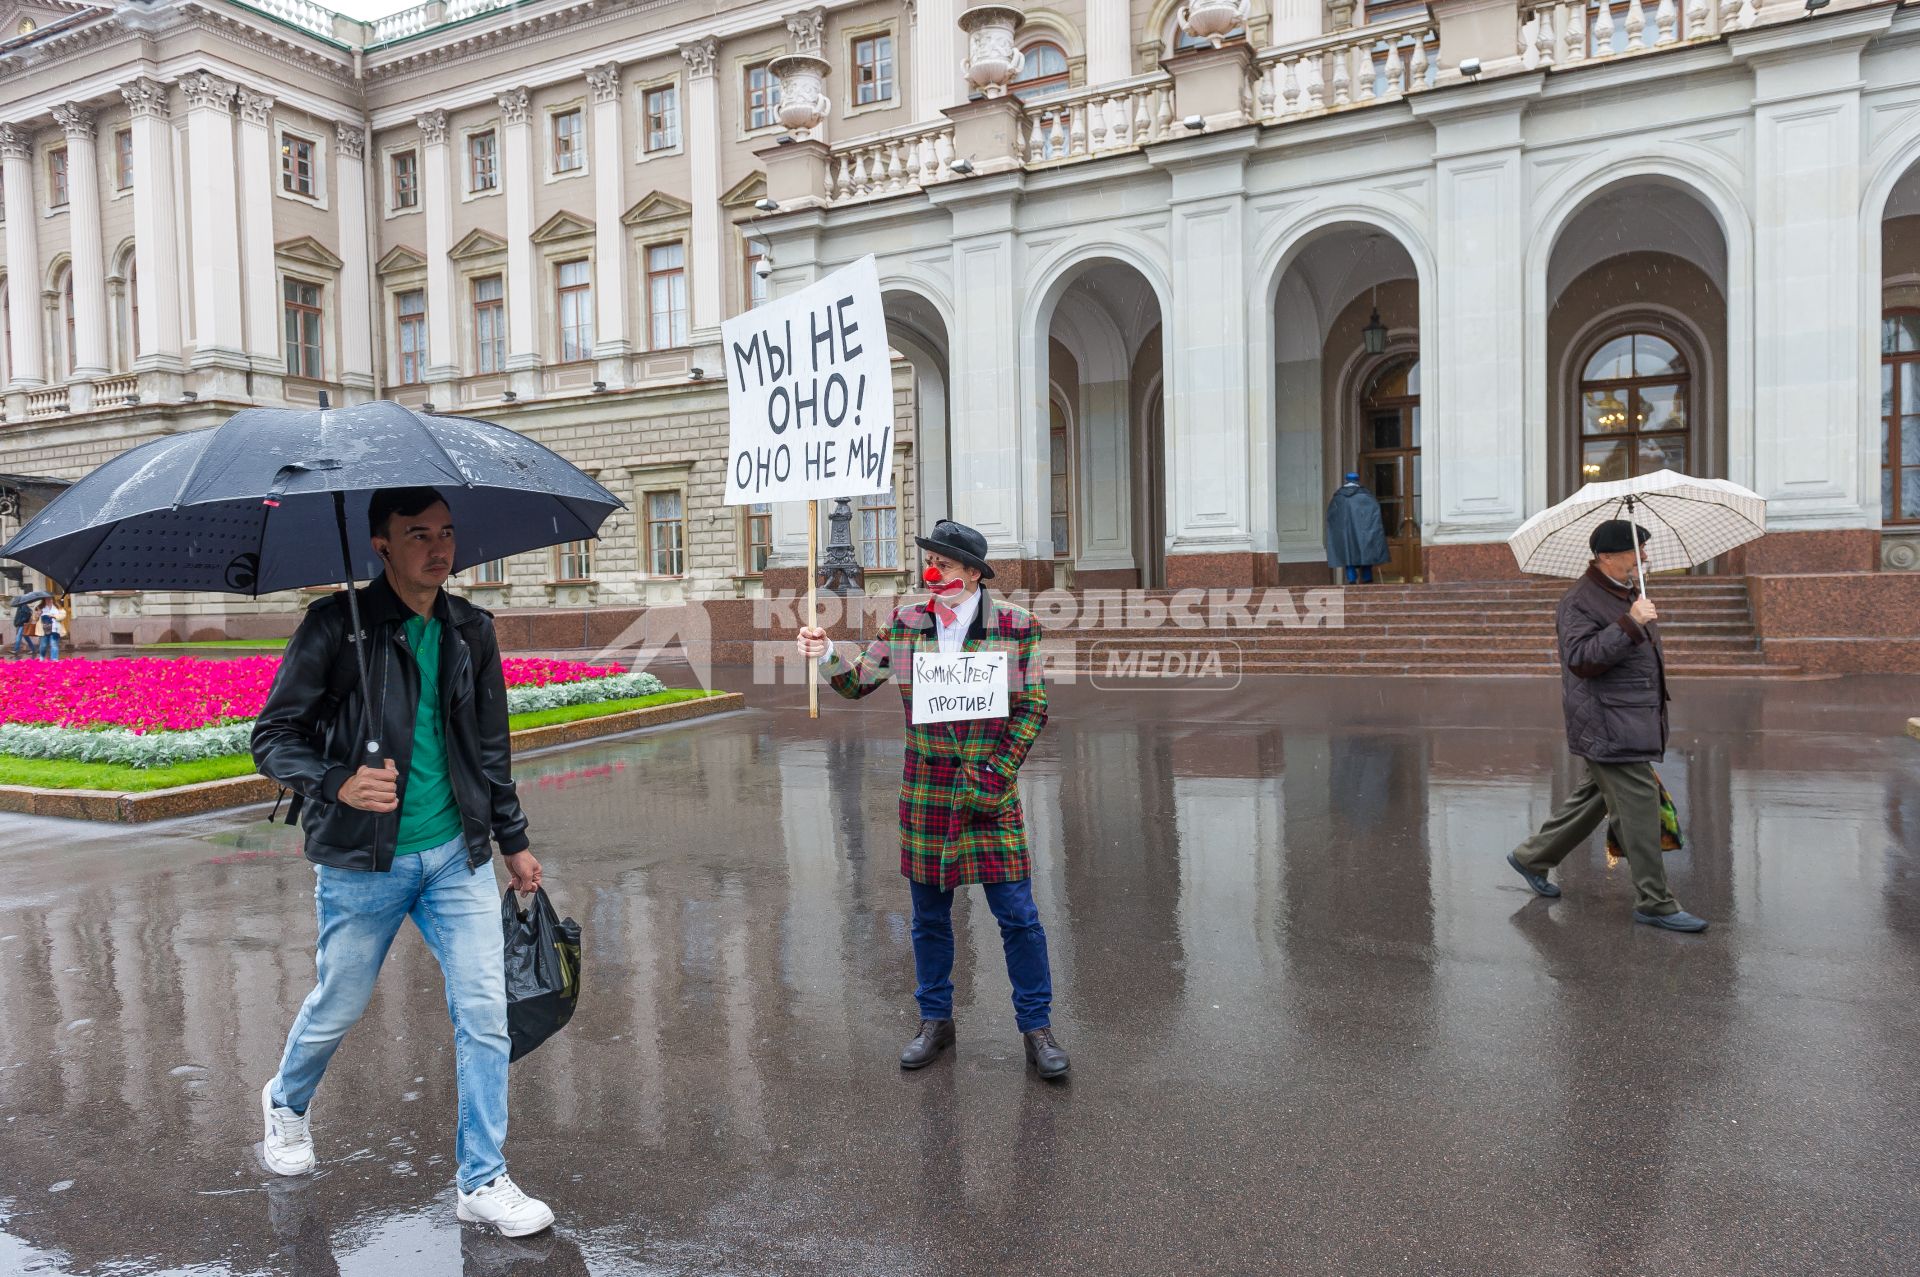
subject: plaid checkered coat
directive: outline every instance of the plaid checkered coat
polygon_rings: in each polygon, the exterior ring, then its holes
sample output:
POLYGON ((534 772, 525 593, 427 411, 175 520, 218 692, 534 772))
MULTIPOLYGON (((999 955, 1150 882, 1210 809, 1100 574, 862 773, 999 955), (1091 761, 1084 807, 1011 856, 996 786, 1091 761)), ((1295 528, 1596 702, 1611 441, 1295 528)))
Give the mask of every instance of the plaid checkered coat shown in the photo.
POLYGON ((1005 718, 916 726, 912 721, 912 675, 914 651, 939 651, 937 628, 924 602, 896 609, 887 628, 848 662, 837 653, 824 669, 834 690, 850 700, 865 697, 893 676, 900 689, 907 719, 905 766, 899 806, 903 874, 915 881, 950 890, 962 885, 1016 881, 1030 877, 1030 855, 1017 786, 1018 769, 1048 718, 1040 650, 1041 626, 1026 609, 992 598, 983 587, 963 650, 1008 652, 1009 715, 1005 718))

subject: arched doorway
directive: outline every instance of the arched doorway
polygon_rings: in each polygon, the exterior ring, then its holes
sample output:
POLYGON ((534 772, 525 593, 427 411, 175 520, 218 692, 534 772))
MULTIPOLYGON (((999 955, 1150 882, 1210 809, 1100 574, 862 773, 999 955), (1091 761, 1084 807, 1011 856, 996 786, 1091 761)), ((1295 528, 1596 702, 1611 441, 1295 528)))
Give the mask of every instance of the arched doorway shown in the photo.
POLYGON ((1709 478, 1727 473, 1728 246, 1717 216, 1697 192, 1670 179, 1647 177, 1624 180, 1595 192, 1560 230, 1550 255, 1547 276, 1547 353, 1551 384, 1547 446, 1547 500, 1560 501, 1586 482, 1627 478, 1665 468, 1709 478))
POLYGON ((1048 500, 1046 528, 1052 543, 1056 581, 1082 588, 1155 588, 1164 582, 1165 520, 1159 419, 1162 408, 1162 335, 1158 297, 1149 281, 1134 267, 1113 259, 1095 259, 1080 266, 1061 283, 1052 310, 1041 310, 1046 336, 1047 436, 1041 442, 1048 500))
POLYGON ((1879 507, 1881 522, 1881 567, 1892 570, 1920 571, 1920 164, 1914 165, 1894 185, 1882 215, 1880 317, 1878 351, 1879 409, 1879 507))
POLYGON ((1421 579, 1421 427, 1420 366, 1417 354, 1388 358, 1364 383, 1361 404, 1361 431, 1357 472, 1379 503, 1390 555, 1389 563, 1375 573, 1378 578, 1409 583, 1421 579))
POLYGON ((1281 581, 1316 585, 1332 578, 1325 547, 1325 515, 1330 496, 1352 471, 1380 503, 1391 559, 1376 568, 1376 579, 1414 582, 1423 578, 1421 546, 1422 493, 1418 273, 1412 256, 1397 238, 1377 226, 1345 221, 1324 228, 1301 242, 1276 282, 1274 300, 1275 526, 1281 581))

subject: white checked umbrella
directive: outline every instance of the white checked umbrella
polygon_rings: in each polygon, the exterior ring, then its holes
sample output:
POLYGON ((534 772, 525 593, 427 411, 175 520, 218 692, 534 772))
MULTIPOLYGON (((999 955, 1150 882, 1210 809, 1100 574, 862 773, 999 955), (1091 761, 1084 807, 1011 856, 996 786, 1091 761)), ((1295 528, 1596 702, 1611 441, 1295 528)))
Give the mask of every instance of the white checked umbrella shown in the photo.
POLYGON ((1592 559, 1588 540, 1596 525, 1611 519, 1627 519, 1651 533, 1644 553, 1650 572, 1694 567, 1764 534, 1766 501, 1757 494, 1727 480, 1695 478, 1665 469, 1626 480, 1589 483, 1564 501, 1529 518, 1508 540, 1522 571, 1568 578, 1579 578, 1592 559))

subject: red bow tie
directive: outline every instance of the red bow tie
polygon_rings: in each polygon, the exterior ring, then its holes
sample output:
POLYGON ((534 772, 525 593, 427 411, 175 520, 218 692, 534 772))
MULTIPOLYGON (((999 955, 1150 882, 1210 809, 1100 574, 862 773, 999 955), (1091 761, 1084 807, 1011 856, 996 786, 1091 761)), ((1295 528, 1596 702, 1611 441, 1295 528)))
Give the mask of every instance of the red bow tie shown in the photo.
POLYGON ((955 610, 937 598, 930 601, 930 609, 941 625, 950 626, 956 621, 957 617, 955 610))

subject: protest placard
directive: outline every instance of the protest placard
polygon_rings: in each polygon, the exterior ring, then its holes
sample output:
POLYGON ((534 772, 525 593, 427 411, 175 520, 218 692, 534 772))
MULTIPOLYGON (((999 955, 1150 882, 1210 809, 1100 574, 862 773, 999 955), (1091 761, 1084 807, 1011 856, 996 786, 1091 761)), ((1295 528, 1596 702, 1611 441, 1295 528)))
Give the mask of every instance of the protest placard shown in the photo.
POLYGON ((889 348, 876 264, 870 255, 793 294, 763 304, 723 323, 722 337, 729 393, 730 433, 725 503, 730 505, 854 496, 891 492, 893 404, 889 348))
POLYGON ((1007 652, 915 652, 912 687, 912 721, 917 725, 988 718, 1004 718, 1009 713, 1007 652))

